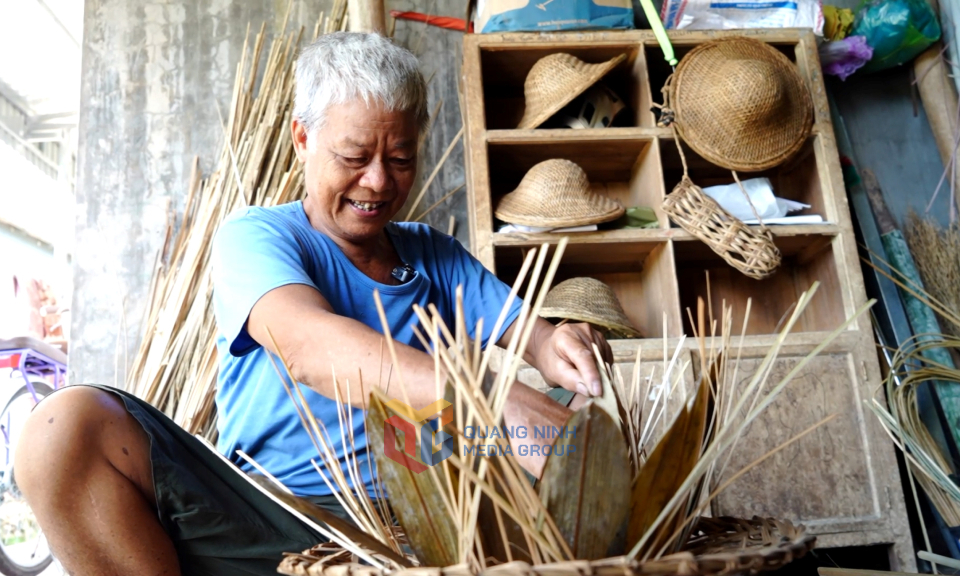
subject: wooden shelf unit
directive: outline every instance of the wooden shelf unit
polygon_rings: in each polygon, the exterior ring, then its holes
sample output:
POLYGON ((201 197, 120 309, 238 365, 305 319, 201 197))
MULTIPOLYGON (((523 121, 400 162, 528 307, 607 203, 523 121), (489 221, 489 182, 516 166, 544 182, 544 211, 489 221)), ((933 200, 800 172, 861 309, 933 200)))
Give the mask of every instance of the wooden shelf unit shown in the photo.
MULTIPOLYGON (((787 347, 774 372, 782 373, 865 303, 866 298, 815 41, 809 30, 670 31, 678 58, 705 41, 732 35, 747 35, 773 45, 795 63, 814 100, 814 130, 800 153, 783 165, 759 174, 771 178, 776 195, 812 205, 800 214, 821 214, 826 224, 771 227, 784 257, 782 266, 772 277, 758 282, 737 272, 691 235, 671 224, 659 206, 680 179, 682 170, 672 131, 657 126, 653 105, 661 101, 660 89, 671 72, 651 31, 487 34, 465 36, 462 86, 470 228, 473 255, 505 281, 514 281, 525 251, 545 243, 555 246, 561 236, 553 234, 497 233, 493 210, 501 197, 515 188, 529 167, 554 157, 570 159, 585 169, 593 190, 627 205, 653 207, 660 223, 655 229, 609 229, 571 235, 556 281, 587 274, 610 284, 644 339, 612 341, 618 365, 629 373, 640 343, 645 357, 691 332, 686 310, 707 294, 707 273, 714 311, 724 302, 734 305, 738 334, 748 298, 752 304, 744 351, 745 370, 760 361, 800 294, 819 281, 818 293, 787 341, 787 347), (629 108, 609 129, 514 129, 524 110, 523 82, 537 59, 558 52, 570 53, 587 62, 600 63, 624 53, 627 57, 601 81, 622 97, 629 108)), ((818 536, 821 547, 890 543, 891 557, 899 569, 913 569, 910 537, 893 447, 862 401, 872 396, 881 379, 869 318, 861 317, 809 368, 771 408, 770 416, 750 429, 730 467, 733 471, 808 426, 815 415, 841 407, 846 411, 815 436, 801 439, 789 460, 779 454, 736 482, 716 504, 713 512, 738 515, 768 514, 805 523, 818 536), (804 469, 793 483, 785 482, 784 466, 804 469), (844 501, 832 502, 829 491, 841 495, 844 501), (776 425, 776 433, 762 428, 776 425)), ((692 180, 702 186, 734 182, 730 172, 712 165, 685 147, 692 180)), ((524 369, 522 380, 532 385, 544 384, 535 371, 524 369)), ((690 358, 697 358, 695 343, 687 341, 690 358)))

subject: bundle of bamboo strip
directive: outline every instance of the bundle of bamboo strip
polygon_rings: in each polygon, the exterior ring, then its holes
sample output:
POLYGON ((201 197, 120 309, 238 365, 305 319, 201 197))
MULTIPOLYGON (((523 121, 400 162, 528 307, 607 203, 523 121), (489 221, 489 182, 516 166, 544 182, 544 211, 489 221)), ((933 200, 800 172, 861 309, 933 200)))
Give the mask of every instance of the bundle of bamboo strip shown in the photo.
POLYGON ((925 288, 937 300, 952 314, 946 316, 939 314, 943 331, 960 339, 960 324, 956 323, 960 315, 960 240, 960 223, 955 222, 945 229, 930 218, 922 218, 912 212, 908 215, 905 230, 906 240, 913 255, 925 288))
MULTIPOLYGON (((816 285, 803 295, 756 372, 743 387, 738 384, 739 346, 732 343, 732 312, 726 305, 718 324, 700 301, 696 313, 701 378, 677 409, 646 410, 651 389, 637 368, 629 382, 607 368, 595 349, 604 392, 572 415, 564 428, 578 433, 556 439, 538 485, 530 483, 503 434, 481 438, 463 431, 498 429, 533 326, 567 242, 563 238, 548 266, 546 245, 527 254, 510 298, 526 285, 524 304, 499 372, 489 373, 492 348, 482 353, 477 342, 469 339, 461 311, 453 327, 447 326, 435 308, 416 310, 422 329, 417 333, 437 364, 436 396, 452 403, 450 423, 434 433, 433 446, 450 437, 456 448, 443 460, 429 466, 412 454, 405 464, 385 456, 385 443, 396 441, 384 423, 395 415, 410 418, 386 395, 384 382, 371 384, 365 428, 370 446, 364 455, 351 454, 345 474, 322 424, 313 417, 281 354, 278 370, 324 463, 316 468, 364 532, 391 551, 389 556, 367 548, 359 555, 355 538, 333 538, 349 555, 329 546, 291 555, 280 566, 281 573, 380 576, 388 574, 566 574, 603 573, 605 567, 620 574, 720 574, 780 566, 808 550, 814 539, 786 523, 721 519, 704 525, 700 515, 712 500, 742 474, 834 417, 827 417, 733 475, 723 473, 740 436, 810 360, 832 342, 869 304, 839 327, 777 383, 767 383, 784 340, 816 292, 816 285), (372 490, 358 487, 361 459, 375 460, 377 472, 372 490), (394 555, 404 553, 393 521, 394 516, 408 542, 407 554, 399 562, 394 555), (670 424, 659 438, 650 432, 661 419, 670 424), (778 534, 752 544, 749 533, 778 534), (698 556, 721 550, 721 557, 698 556)), ((681 388, 677 353, 663 359, 665 369, 657 388, 664 394, 681 388)), ((340 434, 351 434, 350 398, 337 397, 342 404, 340 434)), ((392 340, 381 309, 387 351, 396 367, 392 340)), ((395 374, 394 384, 406 399, 403 374, 395 374)), ((493 328, 497 332, 510 306, 509 300, 493 328)), ((276 480, 272 492, 285 491, 276 480)), ((295 501, 289 494, 279 500, 295 501)))
MULTIPOLYGON (((916 334, 901 345, 888 360, 890 369, 886 380, 873 399, 865 401, 902 452, 908 464, 908 473, 914 494, 918 482, 949 527, 960 525, 960 489, 956 484, 957 463, 948 458, 934 439, 921 418, 917 400, 917 388, 925 383, 960 386, 960 369, 938 361, 940 357, 952 358, 960 356, 960 338, 946 334, 916 334)), ((875 255, 880 265, 862 257, 864 262, 895 283, 900 289, 934 311, 950 326, 960 326, 960 313, 919 284, 915 279, 875 255)), ((930 552, 930 542, 923 526, 927 548, 930 552)), ((950 275, 947 271, 937 271, 936 275, 950 275)), ((952 291, 946 294, 952 299, 952 291)))
MULTIPOLYGON (((229 115, 223 128, 225 143, 215 171, 205 180, 200 175, 198 159, 194 163, 186 203, 179 221, 171 214, 167 237, 156 263, 144 336, 126 382, 127 389, 164 411, 188 431, 213 440, 216 435, 214 398, 218 366, 215 342, 216 328, 212 309, 210 264, 211 243, 220 224, 232 211, 243 206, 270 206, 295 200, 302 186, 302 174, 294 153, 289 129, 293 102, 295 58, 304 30, 278 35, 272 40, 264 58, 266 36, 264 24, 251 43, 249 31, 237 72, 229 115)), ((313 36, 342 29, 347 0, 336 0, 331 16, 320 15, 313 36)))

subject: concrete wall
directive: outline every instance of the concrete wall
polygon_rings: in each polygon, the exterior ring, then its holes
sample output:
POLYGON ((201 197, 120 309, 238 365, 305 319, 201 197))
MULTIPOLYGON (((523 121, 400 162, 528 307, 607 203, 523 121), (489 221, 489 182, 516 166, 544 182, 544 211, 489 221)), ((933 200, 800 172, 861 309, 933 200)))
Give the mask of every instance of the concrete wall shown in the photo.
MULTIPOLYGON (((70 364, 72 383, 95 382, 121 386, 137 348, 156 254, 164 238, 168 206, 182 204, 193 156, 200 155, 202 169, 209 174, 220 153, 221 133, 217 105, 225 116, 248 22, 255 28, 265 21, 269 32, 279 32, 288 0, 192 0, 86 0, 80 123, 72 338, 70 364)), ((460 59, 461 34, 409 22, 397 22, 396 39, 420 55, 425 74, 434 76, 430 84, 431 111, 439 98, 445 99, 440 117, 424 146, 420 177, 424 180, 460 127, 456 82, 460 59)), ((421 204, 421 211, 463 181, 462 144, 452 154, 421 204)), ((445 231, 450 212, 461 214, 459 235, 466 243, 465 194, 463 190, 424 220, 445 231)), ((389 8, 462 16, 463 4, 449 0, 423 2, 427 9, 409 0, 388 3, 389 8)), ((294 0, 290 26, 312 26, 327 0, 294 0)))
MULTIPOLYGON (((221 135, 217 106, 226 114, 248 22, 256 26, 266 20, 268 31, 279 32, 287 0, 153 0, 86 0, 85 13, 79 140, 72 346, 70 362, 72 382, 95 382, 122 386, 125 365, 131 361, 137 345, 155 257, 163 239, 169 205, 182 203, 193 156, 200 155, 202 168, 208 173, 219 154, 221 135)), ((324 0, 297 0, 291 16, 292 25, 314 25, 324 0)))
MULTIPOLYGON (((420 60, 423 73, 430 80, 428 88, 430 111, 442 99, 442 108, 423 146, 420 173, 421 182, 427 178, 462 125, 457 88, 462 58, 463 33, 425 25, 421 23, 401 20, 397 22, 394 34, 395 41, 415 53, 420 60)), ((449 156, 419 206, 418 213, 423 212, 450 191, 464 183, 464 171, 463 140, 461 139, 449 156)), ((442 231, 447 231, 450 215, 457 219, 456 235, 465 246, 469 246, 466 191, 461 189, 422 220, 442 231)), ((464 17, 466 3, 462 0, 387 0, 387 8, 391 10, 424 12, 441 16, 464 17)), ((416 195, 421 186, 415 186, 410 196, 416 195)))

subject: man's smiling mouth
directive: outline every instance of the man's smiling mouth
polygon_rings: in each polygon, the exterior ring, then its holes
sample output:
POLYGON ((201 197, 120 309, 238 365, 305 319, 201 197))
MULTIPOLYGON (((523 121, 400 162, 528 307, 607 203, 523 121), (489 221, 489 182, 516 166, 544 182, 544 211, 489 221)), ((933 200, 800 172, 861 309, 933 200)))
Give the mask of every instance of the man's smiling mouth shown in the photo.
POLYGON ((360 202, 348 199, 347 200, 350 204, 359 209, 366 212, 371 212, 376 210, 386 204, 386 202, 360 202))

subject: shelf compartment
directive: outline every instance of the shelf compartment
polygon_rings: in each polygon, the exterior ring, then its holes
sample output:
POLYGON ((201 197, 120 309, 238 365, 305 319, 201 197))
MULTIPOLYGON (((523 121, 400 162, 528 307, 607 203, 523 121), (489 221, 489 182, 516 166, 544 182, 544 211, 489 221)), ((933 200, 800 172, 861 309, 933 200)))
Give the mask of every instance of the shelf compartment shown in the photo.
MULTIPOLYGON (((491 208, 494 212, 499 199, 516 188, 528 170, 538 163, 549 159, 562 158, 575 162, 586 172, 592 191, 619 201, 626 207, 647 206, 654 209, 662 228, 668 227, 668 221, 661 207, 664 192, 658 143, 652 138, 581 139, 579 131, 562 131, 563 135, 541 142, 520 144, 512 142, 488 143, 488 155, 491 195, 491 208)), ((591 130, 594 134, 603 130, 591 130)))
MULTIPOLYGON (((682 329, 674 264, 673 248, 670 242, 634 242, 620 244, 615 251, 604 246, 575 243, 568 244, 556 276, 554 284, 570 278, 585 276, 593 277, 606 283, 614 290, 626 314, 645 338, 679 336, 682 329), (666 334, 664 334, 664 318, 666 314, 666 334)), ((510 246, 498 246, 495 250, 498 277, 512 285, 516 278, 528 247, 510 246)), ((551 256, 556 245, 552 243, 550 251, 551 256)))
MULTIPOLYGON (((815 152, 818 137, 812 136, 794 157, 781 165, 765 171, 748 173, 737 172, 741 182, 748 179, 766 177, 770 179, 775 196, 808 204, 812 207, 789 215, 819 215, 826 219, 834 217, 825 200, 815 152)), ((691 181, 702 188, 715 185, 731 184, 735 182, 730 170, 712 164, 697 154, 684 143, 683 150, 687 160, 691 181)), ((681 159, 673 138, 661 138, 660 142, 664 174, 665 188, 669 194, 681 180, 683 172, 681 159)))
POLYGON ((600 80, 623 99, 629 110, 622 112, 615 121, 614 126, 642 126, 653 127, 655 123, 651 109, 651 101, 644 53, 638 43, 625 40, 621 42, 587 46, 581 42, 551 43, 547 46, 524 44, 481 46, 480 57, 486 129, 515 129, 524 113, 524 82, 531 68, 540 59, 553 53, 568 53, 588 63, 603 63, 624 53, 628 57, 600 80))
POLYGON ((698 297, 708 298, 707 274, 709 274, 709 294, 715 315, 719 315, 724 302, 733 308, 733 328, 738 334, 741 329, 748 299, 753 299, 746 331, 748 335, 776 334, 787 319, 800 295, 817 281, 821 284, 811 303, 795 325, 793 332, 812 332, 834 330, 846 316, 834 252, 839 237, 832 234, 797 234, 776 235, 775 241, 784 256, 781 265, 772 276, 763 280, 752 279, 730 266, 700 241, 674 241, 681 309, 686 334, 693 335, 686 311, 689 307, 695 314, 698 297))

